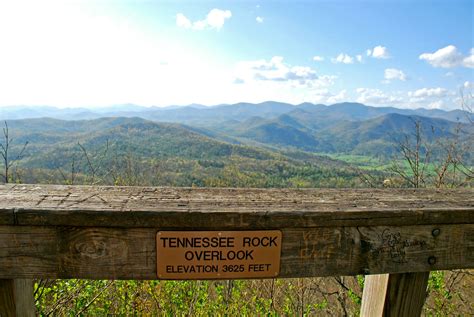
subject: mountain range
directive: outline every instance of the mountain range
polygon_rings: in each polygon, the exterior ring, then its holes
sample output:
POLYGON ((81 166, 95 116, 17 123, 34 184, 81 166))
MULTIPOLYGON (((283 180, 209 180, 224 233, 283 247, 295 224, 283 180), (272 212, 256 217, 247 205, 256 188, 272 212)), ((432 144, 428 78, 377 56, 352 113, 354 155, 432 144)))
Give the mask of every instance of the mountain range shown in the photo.
POLYGON ((22 106, 0 107, 0 120, 10 120, 47 117, 66 120, 94 119, 104 117, 138 117, 149 120, 163 122, 175 122, 200 125, 208 123, 223 122, 229 120, 243 121, 255 117, 270 119, 286 113, 296 116, 310 113, 326 120, 334 118, 338 120, 365 120, 388 114, 395 113, 405 115, 413 115, 444 119, 452 121, 468 122, 474 115, 461 110, 446 111, 437 109, 401 109, 393 107, 372 107, 357 103, 340 103, 327 106, 320 104, 303 103, 298 105, 271 101, 256 104, 248 103, 224 104, 209 107, 197 104, 185 106, 151 107, 145 107, 132 104, 124 104, 107 107, 87 108, 58 108, 47 106, 22 106))
POLYGON ((183 157, 189 159, 201 159, 237 156, 266 156, 291 152, 319 154, 352 154, 383 157, 391 157, 396 149, 396 144, 414 132, 416 121, 420 124, 424 141, 433 144, 444 140, 457 138, 460 142, 472 144, 474 135, 473 114, 460 110, 449 111, 421 109, 412 110, 389 107, 372 107, 356 103, 342 103, 329 106, 307 103, 295 105, 270 101, 258 104, 242 103, 209 107, 193 105, 183 107, 149 108, 129 104, 116 107, 93 109, 59 109, 51 107, 18 107, 0 108, 0 118, 7 121, 19 144, 28 141, 29 162, 35 166, 45 166, 44 155, 61 157, 60 152, 72 148, 80 142, 89 148, 96 148, 110 141, 119 148, 148 157, 183 157))

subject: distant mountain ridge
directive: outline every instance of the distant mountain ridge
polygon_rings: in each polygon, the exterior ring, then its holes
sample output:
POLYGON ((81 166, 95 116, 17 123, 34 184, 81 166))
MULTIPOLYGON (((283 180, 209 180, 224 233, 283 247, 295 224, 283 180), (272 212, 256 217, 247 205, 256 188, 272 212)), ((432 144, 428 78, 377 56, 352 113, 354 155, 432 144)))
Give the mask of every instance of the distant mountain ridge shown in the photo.
POLYGON ((474 119, 473 115, 461 110, 446 111, 437 109, 401 109, 393 107, 374 107, 356 103, 347 102, 328 105, 305 103, 297 105, 272 101, 268 101, 256 104, 248 103, 226 104, 207 107, 202 105, 194 104, 187 106, 172 106, 163 108, 155 107, 144 107, 132 104, 126 104, 100 108, 57 108, 46 106, 32 106, 0 107, 0 120, 9 120, 48 117, 65 120, 95 119, 103 117, 138 117, 149 120, 161 122, 173 122, 200 125, 215 123, 221 123, 227 120, 243 121, 253 117, 261 117, 266 120, 275 118, 286 113, 296 115, 295 111, 305 114, 310 113, 312 117, 327 120, 365 120, 392 113, 407 115, 415 115, 436 118, 441 118, 453 121, 467 122, 469 116, 474 119))
MULTIPOLYGON (((119 145, 126 136, 134 136, 136 143, 153 144, 165 150, 160 155, 166 155, 167 152, 180 153, 191 158, 185 149, 194 149, 195 158, 206 153, 198 154, 199 150, 213 151, 210 148, 219 148, 221 153, 232 153, 222 149, 238 145, 245 145, 254 148, 265 148, 274 151, 303 151, 313 153, 329 153, 356 154, 388 157, 394 152, 396 142, 413 133, 416 121, 421 124, 423 135, 427 142, 435 142, 435 139, 451 139, 457 136, 461 142, 473 142, 474 125, 466 122, 472 114, 459 110, 450 111, 419 109, 412 110, 389 107, 371 107, 356 103, 340 103, 329 106, 305 103, 297 106, 270 101, 258 104, 243 103, 210 107, 191 106, 165 109, 147 108, 129 104, 121 106, 116 114, 126 114, 122 116, 109 116, 111 109, 102 109, 93 113, 80 109, 62 109, 57 113, 55 108, 48 107, 29 112, 31 116, 41 115, 42 111, 54 117, 13 120, 7 118, 10 128, 17 133, 16 141, 20 143, 30 142, 29 149, 32 153, 41 152, 45 149, 71 144, 75 140, 90 140, 93 135, 99 144, 113 139, 119 145), (74 116, 75 120, 66 120, 55 117, 74 116), (80 120, 84 117, 93 116, 93 118, 80 120), (182 147, 179 151, 171 148, 182 147), (188 141, 182 141, 185 135, 188 141), (218 143, 209 147, 212 142, 218 143)), ((149 147, 140 150, 146 156, 156 156, 158 152, 151 152, 149 147)))
POLYGON ((228 125, 225 129, 220 126, 221 131, 244 142, 242 138, 282 148, 290 147, 312 152, 365 154, 372 155, 387 155, 393 152, 395 144, 406 136, 413 134, 415 122, 419 122, 422 128, 423 138, 428 142, 432 142, 436 139, 443 138, 454 138, 457 133, 461 140, 468 140, 474 133, 474 126, 470 124, 460 123, 442 119, 417 116, 410 116, 392 113, 362 121, 336 120, 321 122, 313 121, 316 125, 306 124, 311 118, 309 114, 304 119, 296 118, 290 113, 282 115, 274 119, 261 121, 252 120, 243 122, 242 126, 234 125, 228 125))
POLYGON ((317 153, 336 153, 381 156, 390 156, 395 151, 395 144, 407 136, 413 134, 415 122, 419 122, 422 128, 423 139, 432 144, 435 140, 458 138, 462 142, 473 142, 474 125, 453 122, 448 120, 418 116, 409 116, 393 113, 361 121, 338 120, 323 128, 319 127, 313 128, 290 114, 281 114, 277 118, 266 120, 260 117, 253 117, 243 122, 236 121, 224 123, 225 127, 221 126, 204 128, 174 123, 159 123, 136 117, 130 118, 118 117, 70 121, 49 118, 14 120, 9 121, 9 126, 17 144, 29 143, 28 151, 32 154, 72 146, 80 142, 93 148, 100 144, 104 145, 108 141, 118 144, 127 143, 129 148, 136 148, 132 152, 140 152, 147 157, 166 156, 169 152, 190 158, 205 157, 216 148, 225 155, 230 155, 238 149, 235 145, 246 145, 256 149, 265 148, 280 151, 296 150, 317 153), (232 146, 234 151, 228 151, 232 146))

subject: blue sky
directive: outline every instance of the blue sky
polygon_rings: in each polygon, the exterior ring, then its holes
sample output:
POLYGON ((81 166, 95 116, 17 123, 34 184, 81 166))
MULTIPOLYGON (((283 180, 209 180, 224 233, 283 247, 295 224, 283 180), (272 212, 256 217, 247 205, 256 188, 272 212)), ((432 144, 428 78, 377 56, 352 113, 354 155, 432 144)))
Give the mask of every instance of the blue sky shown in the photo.
POLYGON ((376 106, 418 107, 451 109, 460 107, 460 89, 470 93, 474 87, 473 1, 235 1, 47 1, 0 1, 0 106, 17 105, 50 105, 62 107, 101 106, 123 103, 134 103, 147 106, 183 105, 193 103, 209 105, 240 102, 258 102, 273 100, 296 104, 306 102, 330 104, 345 101, 354 101, 376 106))

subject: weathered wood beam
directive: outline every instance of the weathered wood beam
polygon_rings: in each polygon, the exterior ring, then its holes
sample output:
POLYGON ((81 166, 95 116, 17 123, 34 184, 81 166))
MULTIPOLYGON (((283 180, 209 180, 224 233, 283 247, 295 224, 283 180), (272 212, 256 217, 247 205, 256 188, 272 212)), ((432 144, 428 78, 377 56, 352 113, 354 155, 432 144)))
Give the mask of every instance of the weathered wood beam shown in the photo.
POLYGON ((131 228, 154 227, 191 229, 197 227, 204 229, 240 228, 245 229, 264 229, 354 226, 412 225, 474 223, 474 190, 415 190, 387 189, 383 190, 367 189, 310 189, 306 190, 260 189, 237 189, 118 187, 61 186, 46 185, 0 185, 0 224, 59 226, 119 227, 131 228))
MULTIPOLYGON (((301 277, 390 273, 390 275, 371 275, 367 277, 362 309, 363 315, 388 316, 419 314, 424 300, 428 271, 435 270, 470 268, 474 267, 474 190, 374 189, 312 189, 304 190, 270 189, 236 189, 62 186, 46 185, 0 185, 0 279, 57 278, 120 279, 157 279, 156 235, 158 231, 253 230, 280 230, 282 234, 282 246, 279 277, 301 277)), ((17 303, 12 295, 17 288, 4 283, 0 292, 4 302, 17 303)))
MULTIPOLYGON (((474 263, 474 224, 433 226, 322 227, 312 228, 282 228, 282 248, 280 277, 301 277, 416 272, 451 269, 472 268, 474 263), (440 234, 433 236, 433 230, 439 230, 440 234)), ((0 226, 0 278, 76 278, 99 279, 157 279, 156 246, 156 235, 160 228, 108 228, 17 226, 0 226)))
POLYGON ((14 210, 10 209, 0 209, 0 225, 14 225, 14 210))

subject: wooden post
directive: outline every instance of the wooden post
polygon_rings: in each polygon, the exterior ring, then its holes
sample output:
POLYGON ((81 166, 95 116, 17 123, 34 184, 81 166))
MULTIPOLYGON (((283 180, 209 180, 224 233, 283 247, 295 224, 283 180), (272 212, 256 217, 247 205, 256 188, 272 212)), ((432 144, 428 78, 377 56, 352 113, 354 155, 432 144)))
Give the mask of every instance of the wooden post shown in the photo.
POLYGON ((396 316, 420 316, 426 297, 426 291, 429 274, 429 272, 423 272, 419 273, 411 273, 389 274, 372 275, 366 276, 362 301, 361 314, 362 317, 396 316))
POLYGON ((378 274, 374 275, 366 275, 365 278, 363 293, 361 309, 361 317, 382 316, 385 302, 385 295, 386 295, 389 277, 389 274, 378 274))
POLYGON ((36 315, 35 303, 33 293, 33 280, 29 279, 0 279, 0 316, 3 317, 32 317, 36 315))

